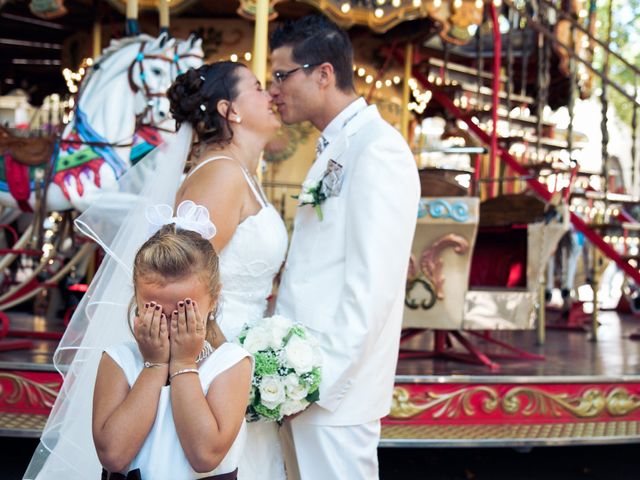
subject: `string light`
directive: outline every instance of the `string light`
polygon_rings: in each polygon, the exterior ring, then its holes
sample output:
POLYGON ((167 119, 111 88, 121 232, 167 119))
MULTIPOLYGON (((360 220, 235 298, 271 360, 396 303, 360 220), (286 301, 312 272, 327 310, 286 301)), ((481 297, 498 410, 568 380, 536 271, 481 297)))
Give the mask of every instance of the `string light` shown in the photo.
POLYGON ((347 14, 351 9, 351 5, 348 3, 344 3, 341 5, 341 9, 342 13, 347 14))
POLYGON ((87 71, 88 68, 93 65, 93 59, 89 58, 84 58, 81 63, 79 67, 77 72, 74 72, 68 68, 63 68, 62 73, 67 85, 68 91, 73 94, 77 93, 80 87, 78 87, 87 71))
POLYGON ((384 13, 383 9, 379 8, 376 8, 374 12, 374 14, 377 18, 381 18, 384 14, 384 13))

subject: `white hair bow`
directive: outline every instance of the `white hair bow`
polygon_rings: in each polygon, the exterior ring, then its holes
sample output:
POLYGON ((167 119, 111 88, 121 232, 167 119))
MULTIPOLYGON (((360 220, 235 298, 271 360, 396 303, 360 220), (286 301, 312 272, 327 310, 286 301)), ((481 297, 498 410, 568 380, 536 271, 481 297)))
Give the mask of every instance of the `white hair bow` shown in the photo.
POLYGON ((194 231, 198 233, 204 238, 209 240, 216 235, 216 228, 210 219, 208 210, 204 206, 195 204, 192 200, 185 200, 178 205, 175 216, 173 216, 173 209, 170 205, 164 204, 160 204, 147 207, 145 215, 151 226, 150 231, 150 236, 159 230, 162 226, 170 224, 175 224, 177 228, 194 231))

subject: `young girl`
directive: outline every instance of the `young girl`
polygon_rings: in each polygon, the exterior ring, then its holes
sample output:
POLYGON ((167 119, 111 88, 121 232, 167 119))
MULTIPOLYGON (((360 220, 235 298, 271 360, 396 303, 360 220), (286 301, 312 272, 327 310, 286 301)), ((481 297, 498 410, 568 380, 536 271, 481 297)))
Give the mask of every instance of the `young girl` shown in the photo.
POLYGON ((243 449, 246 435, 244 417, 250 387, 252 366, 249 354, 237 345, 225 341, 215 321, 215 312, 220 288, 217 256, 210 242, 194 231, 178 229, 173 224, 164 226, 142 246, 135 257, 133 273, 136 311, 133 329, 136 342, 124 343, 107 349, 101 359, 95 384, 92 428, 97 454, 104 468, 103 478, 139 478, 146 480, 209 478, 219 480, 236 479, 238 461, 243 449))

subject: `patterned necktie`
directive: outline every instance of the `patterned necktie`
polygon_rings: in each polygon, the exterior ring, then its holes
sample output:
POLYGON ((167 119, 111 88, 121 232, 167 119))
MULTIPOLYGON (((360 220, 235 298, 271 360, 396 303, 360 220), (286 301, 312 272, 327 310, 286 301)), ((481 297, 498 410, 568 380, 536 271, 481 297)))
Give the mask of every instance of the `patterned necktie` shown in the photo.
POLYGON ((327 139, 323 136, 320 136, 317 142, 316 149, 316 158, 320 156, 329 143, 327 139))

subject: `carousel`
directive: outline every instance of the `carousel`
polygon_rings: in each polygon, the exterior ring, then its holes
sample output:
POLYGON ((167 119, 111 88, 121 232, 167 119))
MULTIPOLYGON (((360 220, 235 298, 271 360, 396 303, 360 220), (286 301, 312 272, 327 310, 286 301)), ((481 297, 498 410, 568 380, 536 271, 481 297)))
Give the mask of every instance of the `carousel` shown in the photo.
MULTIPOLYGON (((404 323, 391 413, 383 421, 381 446, 521 446, 637 442, 640 438, 640 343, 635 342, 640 304, 640 179, 638 161, 639 69, 614 46, 612 2, 538 0, 248 0, 216 2, 189 0, 80 0, 16 1, 0 2, 0 95, 0 202, 0 435, 38 437, 63 381, 52 360, 56 345, 101 259, 99 248, 76 232, 72 220, 135 163, 176 131, 164 93, 178 74, 204 62, 224 59, 246 62, 264 84, 269 77, 267 38, 272 23, 320 11, 349 31, 354 47, 357 91, 408 139, 421 175, 422 195, 407 276, 404 323), (632 73, 635 85, 613 74, 622 69, 632 73)), ((261 173, 264 189, 291 226, 300 183, 312 161, 317 132, 308 124, 284 127, 266 149, 261 173)))

